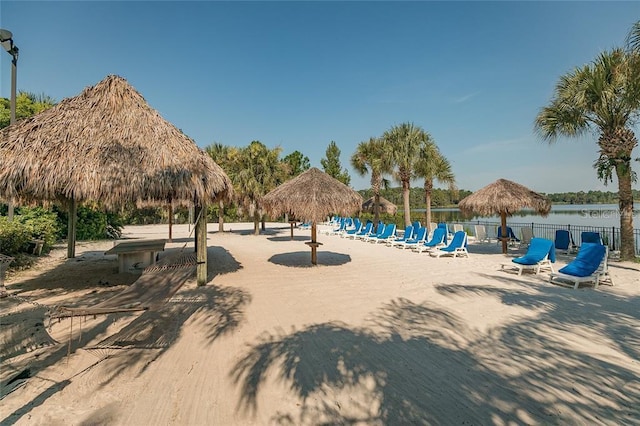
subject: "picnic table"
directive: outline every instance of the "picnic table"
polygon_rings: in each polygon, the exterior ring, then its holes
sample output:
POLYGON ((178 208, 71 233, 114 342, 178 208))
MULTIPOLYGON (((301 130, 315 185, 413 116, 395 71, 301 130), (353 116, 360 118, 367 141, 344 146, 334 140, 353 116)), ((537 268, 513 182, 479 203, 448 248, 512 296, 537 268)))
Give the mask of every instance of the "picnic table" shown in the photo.
POLYGON ((119 273, 128 272, 141 273, 146 267, 155 264, 158 251, 164 251, 166 239, 150 239, 146 240, 130 240, 117 242, 113 247, 104 253, 106 255, 118 254, 119 273))

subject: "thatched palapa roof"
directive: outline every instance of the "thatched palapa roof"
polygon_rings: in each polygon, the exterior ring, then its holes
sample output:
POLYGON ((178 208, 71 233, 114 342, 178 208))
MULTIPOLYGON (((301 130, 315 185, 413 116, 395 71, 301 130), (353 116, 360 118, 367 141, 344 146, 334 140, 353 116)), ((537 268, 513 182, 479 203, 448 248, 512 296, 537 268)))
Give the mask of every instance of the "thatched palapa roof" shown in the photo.
POLYGON ((497 181, 479 190, 468 196, 459 202, 458 207, 465 213, 475 213, 484 216, 505 214, 506 216, 510 216, 514 213, 525 208, 530 208, 545 216, 548 214, 551 208, 551 204, 548 198, 517 183, 504 179, 498 179, 497 181))
MULTIPOLYGON (((378 209, 379 213, 385 213, 395 215, 397 211, 397 206, 388 200, 382 197, 379 197, 378 209)), ((362 205, 362 211, 368 212, 370 213, 374 213, 375 197, 371 197, 365 201, 362 205)))
POLYGON ((363 200, 360 194, 344 184, 316 168, 311 168, 298 176, 284 183, 263 197, 262 203, 266 210, 273 216, 279 216, 283 214, 292 214, 299 220, 315 222, 323 222, 330 214, 336 214, 344 216, 349 216, 359 211, 363 200))
POLYGON ((228 193, 233 186, 223 170, 187 136, 160 116, 125 79, 112 75, 75 97, 65 99, 52 108, 32 117, 18 122, 0 131, 0 198, 25 202, 68 199, 98 201, 107 206, 116 206, 128 203, 146 204, 166 201, 189 202, 196 198, 210 202, 228 193))

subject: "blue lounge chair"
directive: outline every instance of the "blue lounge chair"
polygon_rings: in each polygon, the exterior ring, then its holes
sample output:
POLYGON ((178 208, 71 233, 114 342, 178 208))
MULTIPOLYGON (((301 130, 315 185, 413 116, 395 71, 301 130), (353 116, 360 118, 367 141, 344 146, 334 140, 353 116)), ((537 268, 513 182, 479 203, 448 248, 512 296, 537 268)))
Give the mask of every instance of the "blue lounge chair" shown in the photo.
POLYGON ((355 234, 361 231, 363 226, 362 222, 357 218, 354 221, 354 227, 350 229, 345 230, 341 235, 342 238, 346 238, 351 235, 355 234))
POLYGON ((524 269, 533 269, 537 275, 542 269, 548 269, 553 273, 552 263, 556 263, 554 243, 550 240, 541 238, 532 238, 526 254, 520 257, 512 259, 512 263, 503 263, 501 266, 503 270, 507 266, 518 270, 518 275, 521 275, 524 269))
POLYGON ((327 235, 332 235, 337 234, 344 230, 346 226, 346 218, 342 217, 338 218, 337 227, 338 228, 334 227, 331 229, 321 232, 327 235))
POLYGON ((373 222, 369 221, 368 221, 362 229, 358 232, 351 234, 346 235, 345 239, 346 238, 356 239, 361 238, 367 235, 371 234, 371 233, 373 229, 373 222))
POLYGON ((508 239, 508 243, 509 245, 513 245, 518 242, 520 241, 516 236, 511 227, 507 226, 506 228, 506 232, 503 233, 502 226, 498 226, 497 230, 497 234, 498 244, 500 244, 503 237, 508 239))
POLYGON ((467 235, 465 231, 457 231, 454 235, 451 241, 448 246, 429 251, 430 255, 438 258, 442 256, 451 256, 455 257, 459 256, 463 256, 470 257, 466 248, 467 242, 467 235))
POLYGON ((402 237, 398 237, 393 240, 391 240, 387 242, 387 246, 393 246, 399 243, 401 243, 412 238, 414 234, 414 229, 413 225, 410 225, 405 228, 404 233, 402 237))
POLYGON ((411 250, 421 253, 421 252, 436 249, 440 247, 444 247, 446 245, 445 241, 446 235, 446 230, 443 228, 436 228, 434 231, 432 236, 430 240, 425 242, 417 245, 411 250))
POLYGON ((426 239, 429 230, 425 227, 420 227, 416 232, 413 238, 407 240, 403 242, 396 244, 396 246, 402 249, 408 248, 412 248, 424 243, 426 239))
POLYGON ((581 244, 588 243, 604 244, 603 243, 603 242, 599 232, 590 232, 586 231, 581 233, 581 244))
POLYGON ((573 249, 574 245, 573 240, 571 233, 567 230, 556 230, 555 234, 554 245, 556 250, 564 252, 565 254, 569 254, 573 249))
POLYGON ((375 233, 371 233, 370 235, 364 236, 361 240, 366 242, 373 238, 378 238, 383 235, 385 230, 386 226, 383 222, 379 222, 378 227, 377 225, 375 233))
POLYGON ((392 240, 396 238, 395 231, 396 233, 396 224, 389 224, 385 226, 383 233, 377 236, 370 238, 366 241, 376 243, 385 243, 392 240))
POLYGON ((452 234, 449 229, 449 228, 445 222, 442 222, 438 223, 435 229, 431 230, 431 236, 435 230, 439 228, 444 229, 445 233, 445 241, 444 239, 445 244, 448 243, 449 239, 452 238, 452 234))
POLYGON ((594 288, 597 288, 601 277, 608 275, 607 259, 608 251, 608 247, 601 244, 593 243, 583 243, 575 259, 555 273, 550 274, 549 282, 561 283, 565 281, 568 281, 574 284, 574 289, 578 288, 580 283, 590 282, 594 282, 594 288))

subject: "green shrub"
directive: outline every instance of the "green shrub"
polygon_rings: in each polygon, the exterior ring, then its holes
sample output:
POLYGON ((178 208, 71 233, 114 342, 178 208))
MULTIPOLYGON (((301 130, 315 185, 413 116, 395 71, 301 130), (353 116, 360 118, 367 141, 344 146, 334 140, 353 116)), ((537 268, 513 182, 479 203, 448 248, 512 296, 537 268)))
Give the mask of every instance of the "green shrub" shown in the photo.
POLYGON ((21 222, 31 234, 32 239, 44 240, 43 251, 48 252, 54 244, 62 237, 61 228, 58 220, 58 216, 52 211, 40 207, 32 208, 21 207, 15 217, 15 221, 21 222))
POLYGON ((9 222, 7 217, 0 217, 0 253, 7 255, 12 255, 26 251, 29 243, 32 239, 32 234, 26 225, 16 220, 9 222))
MULTIPOLYGON (((76 240, 87 240, 116 239, 120 238, 122 229, 122 219, 118 214, 104 211, 96 206, 88 206, 82 205, 77 207, 76 236, 76 240)), ((63 237, 68 234, 68 211, 56 208, 58 218, 63 237)))

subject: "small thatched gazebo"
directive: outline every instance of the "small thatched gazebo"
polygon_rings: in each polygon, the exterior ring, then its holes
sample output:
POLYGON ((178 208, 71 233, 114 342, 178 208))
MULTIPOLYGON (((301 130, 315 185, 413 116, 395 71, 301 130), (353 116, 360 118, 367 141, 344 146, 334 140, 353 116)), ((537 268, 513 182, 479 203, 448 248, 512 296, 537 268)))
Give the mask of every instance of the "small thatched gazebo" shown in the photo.
MULTIPOLYGON (((397 211, 397 206, 385 198, 380 196, 378 206, 378 212, 393 215, 395 215, 397 211)), ((365 201, 362 205, 362 211, 370 213, 375 213, 375 197, 371 197, 365 201)))
POLYGON ((306 243, 312 250, 311 264, 317 264, 317 247, 322 244, 317 242, 317 233, 316 226, 318 222, 322 222, 329 215, 334 214, 349 216, 359 211, 363 201, 361 195, 346 185, 316 168, 311 168, 298 176, 284 183, 263 197, 262 204, 269 214, 275 217, 285 214, 292 214, 299 220, 312 223, 311 242, 306 243))
MULTIPOLYGON (((475 213, 484 216, 499 215, 501 218, 501 226, 503 230, 506 229, 506 217, 511 216, 516 212, 525 208, 530 208, 544 216, 548 215, 551 208, 551 204, 548 198, 517 183, 504 179, 498 179, 497 181, 479 190, 468 196, 459 202, 458 206, 462 212, 468 214, 475 213)), ((507 238, 502 238, 502 249, 503 253, 507 253, 507 238)))
MULTIPOLYGON (((52 108, 30 118, 22 120, 0 131, 0 198, 26 203, 45 201, 65 202, 69 207, 68 257, 75 257, 75 219, 77 202, 95 200, 109 209, 131 203, 139 205, 174 203, 181 204, 195 203, 202 210, 208 203, 230 194, 233 186, 224 171, 185 134, 161 117, 125 79, 112 75, 74 97, 65 99, 52 108)), ((196 237, 199 263, 203 261, 206 272, 206 215, 201 215, 202 223, 196 237)))

